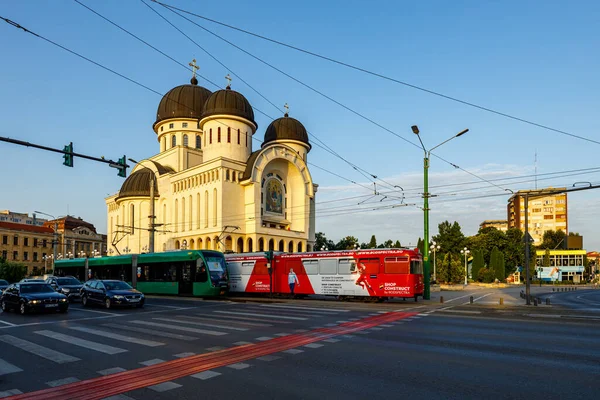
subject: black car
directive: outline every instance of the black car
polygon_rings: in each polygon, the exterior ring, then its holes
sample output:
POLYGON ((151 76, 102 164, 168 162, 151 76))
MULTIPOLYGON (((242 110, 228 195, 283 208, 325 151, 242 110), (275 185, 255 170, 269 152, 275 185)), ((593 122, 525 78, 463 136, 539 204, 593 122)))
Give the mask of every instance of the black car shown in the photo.
POLYGON ((128 306, 143 307, 145 299, 144 294, 133 288, 125 282, 117 280, 91 280, 86 282, 81 290, 81 300, 83 305, 87 306, 94 303, 102 305, 108 309, 114 306, 128 306))
POLYGON ((79 280, 72 276, 60 277, 53 276, 46 279, 46 283, 50 284, 56 291, 65 295, 66 295, 69 301, 78 300, 81 298, 80 292, 83 285, 79 280))
POLYGON ((9 282, 5 280, 1 279, 0 280, 0 294, 9 286, 9 282))
POLYGON ((67 312, 69 304, 66 296, 55 291, 49 284, 43 283, 16 283, 9 286, 3 293, 0 299, 0 306, 5 313, 11 309, 18 310, 22 315, 32 311, 52 311, 67 312))

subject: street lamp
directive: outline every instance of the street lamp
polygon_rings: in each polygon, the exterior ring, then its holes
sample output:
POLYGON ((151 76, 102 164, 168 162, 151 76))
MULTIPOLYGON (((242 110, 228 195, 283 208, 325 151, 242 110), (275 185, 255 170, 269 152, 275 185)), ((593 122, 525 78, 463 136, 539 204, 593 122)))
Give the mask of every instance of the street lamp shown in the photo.
POLYGON ((187 246, 188 244, 186 239, 185 238, 182 242, 182 249, 185 250, 187 249, 187 246))
POLYGON ((54 262, 57 258, 58 233, 58 223, 57 219, 53 215, 49 214, 39 211, 33 211, 36 213, 44 215, 51 217, 54 221, 54 225, 53 244, 53 249, 52 268, 54 271, 54 262))
POLYGON ((431 152, 442 145, 455 138, 461 136, 469 130, 465 129, 443 142, 435 146, 429 150, 426 149, 419 135, 420 132, 418 126, 414 125, 411 128, 414 134, 416 134, 424 151, 424 191, 423 195, 424 203, 423 209, 424 213, 424 243, 423 247, 424 255, 424 293, 423 297, 426 301, 430 299, 430 275, 429 252, 429 209, 428 200, 430 195, 428 191, 428 178, 429 160, 431 152))
POLYGON ((468 247, 465 247, 462 251, 461 249, 461 254, 464 254, 465 258, 465 286, 469 285, 468 284, 468 274, 467 259, 468 255, 470 252, 471 251, 466 248, 468 247))
POLYGON ((80 258, 85 258, 86 254, 85 251, 81 250, 78 254, 80 258))
POLYGON ((126 246, 123 250, 123 252, 128 254, 129 253, 131 252, 131 248, 130 250, 128 246, 126 246))
POLYGON ((54 260, 54 255, 50 254, 52 255, 45 255, 42 257, 44 261, 45 266, 44 269, 47 270, 47 261, 50 260, 54 260))
POLYGON ((430 246, 430 250, 432 250, 434 254, 434 266, 433 281, 436 282, 437 282, 436 269, 436 251, 439 250, 440 250, 440 246, 434 241, 432 241, 432 245, 430 246))

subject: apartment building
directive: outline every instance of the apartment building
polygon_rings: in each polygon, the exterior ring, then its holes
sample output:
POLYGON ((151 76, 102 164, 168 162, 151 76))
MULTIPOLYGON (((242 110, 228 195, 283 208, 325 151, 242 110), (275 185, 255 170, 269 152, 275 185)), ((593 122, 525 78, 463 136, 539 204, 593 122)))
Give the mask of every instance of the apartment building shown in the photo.
POLYGON ((49 257, 53 254, 52 242, 54 233, 53 229, 47 227, 30 225, 22 223, 17 223, 0 221, 0 258, 9 261, 17 262, 26 265, 28 275, 35 275, 43 273, 45 267, 50 269, 52 265, 52 259, 49 257))
POLYGON ((484 220, 480 225, 480 229, 489 228, 487 227, 492 227, 504 232, 507 231, 508 227, 508 221, 506 220, 484 220))

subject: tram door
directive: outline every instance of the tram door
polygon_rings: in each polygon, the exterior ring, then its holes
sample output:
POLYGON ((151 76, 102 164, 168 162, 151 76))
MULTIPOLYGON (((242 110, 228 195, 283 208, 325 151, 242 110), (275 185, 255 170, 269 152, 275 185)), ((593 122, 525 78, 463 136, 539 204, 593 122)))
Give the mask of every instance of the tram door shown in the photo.
POLYGON ((177 274, 179 278, 178 285, 179 283, 179 295, 193 295, 193 284, 195 276, 195 266, 190 263, 183 263, 178 266, 177 274))

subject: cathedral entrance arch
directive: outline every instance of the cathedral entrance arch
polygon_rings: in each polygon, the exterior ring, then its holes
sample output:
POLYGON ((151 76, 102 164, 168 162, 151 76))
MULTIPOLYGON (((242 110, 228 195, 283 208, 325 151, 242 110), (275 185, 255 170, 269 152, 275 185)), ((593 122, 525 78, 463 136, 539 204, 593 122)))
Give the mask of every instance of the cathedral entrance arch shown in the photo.
POLYGON ((284 252, 285 250, 284 242, 285 241, 281 240, 280 239, 278 247, 279 251, 284 252))
POLYGON ((239 253, 245 252, 244 251, 244 241, 242 237, 239 237, 237 241, 237 247, 236 251, 239 253))
POLYGON ((273 239, 270 239, 269 242, 269 247, 267 248, 271 251, 274 251, 275 249, 275 244, 273 239))
POLYGON ((288 251, 289 253, 293 253, 294 251, 294 246, 293 241, 290 241, 288 245, 288 251))
POLYGON ((265 249, 264 240, 261 236, 261 238, 259 238, 258 245, 258 250, 260 251, 264 251, 265 249))

